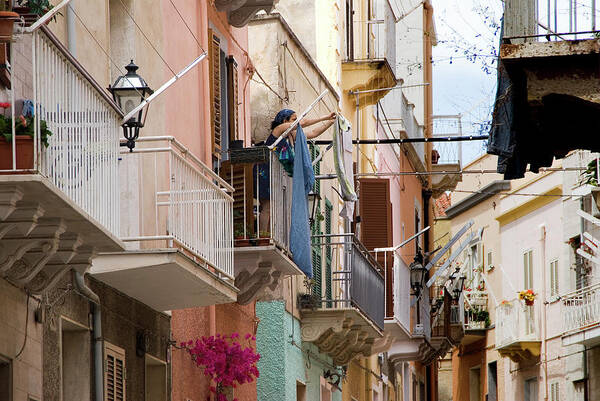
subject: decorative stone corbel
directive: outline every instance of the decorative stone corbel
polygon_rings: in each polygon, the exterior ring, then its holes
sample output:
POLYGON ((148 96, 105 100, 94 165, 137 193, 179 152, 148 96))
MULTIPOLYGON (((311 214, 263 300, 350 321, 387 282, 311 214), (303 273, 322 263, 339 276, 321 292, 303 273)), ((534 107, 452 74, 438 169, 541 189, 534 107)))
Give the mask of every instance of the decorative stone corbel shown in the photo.
POLYGON ((8 275, 10 280, 18 286, 23 286, 33 279, 37 273, 39 273, 58 250, 59 238, 66 230, 66 225, 62 219, 40 219, 35 228, 28 237, 16 237, 3 239, 2 244, 6 242, 11 244, 20 243, 22 244, 8 259, 13 261, 20 260, 24 263, 17 264, 16 269, 11 269, 12 265, 4 265, 0 267, 0 271, 4 276, 8 275), (16 260, 17 253, 22 255, 16 260))
POLYGON ((258 264, 258 268, 252 273, 247 270, 240 272, 235 279, 235 285, 240 291, 238 295, 237 302, 242 305, 248 304, 254 299, 256 299, 264 290, 268 288, 272 290, 276 289, 280 282, 281 276, 281 272, 275 269, 271 262, 262 262, 258 264))
POLYGON ((3 221, 15 210, 17 202, 22 199, 24 194, 21 188, 17 186, 3 186, 0 190, 0 221, 3 221))

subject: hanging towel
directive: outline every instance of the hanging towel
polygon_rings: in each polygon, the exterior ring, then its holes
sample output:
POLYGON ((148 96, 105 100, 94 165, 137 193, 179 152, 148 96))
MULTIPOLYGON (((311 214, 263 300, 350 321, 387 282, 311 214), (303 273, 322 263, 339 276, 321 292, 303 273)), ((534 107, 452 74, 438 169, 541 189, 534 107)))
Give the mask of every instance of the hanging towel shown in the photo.
POLYGON ((345 141, 341 136, 350 129, 349 125, 344 117, 338 115, 335 121, 335 126, 332 144, 333 144, 334 158, 334 164, 341 191, 341 196, 344 201, 357 201, 357 196, 353 187, 353 183, 351 183, 346 175, 345 141))
POLYGON ((357 196, 354 187, 353 157, 352 131, 350 122, 342 116, 338 116, 336 120, 336 128, 334 136, 334 144, 336 139, 339 134, 339 150, 341 150, 341 155, 338 155, 338 151, 334 151, 334 159, 338 159, 342 161, 343 167, 340 165, 341 172, 338 169, 338 163, 336 160, 336 172, 340 181, 340 186, 342 190, 342 197, 344 201, 344 206, 340 213, 341 217, 349 219, 349 221, 353 221, 355 203, 357 196), (342 171, 344 179, 340 179, 342 171), (346 189, 346 194, 343 193, 346 189))
POLYGON ((292 205, 290 235, 290 251, 292 252, 294 263, 311 279, 313 275, 313 271, 311 257, 311 243, 309 222, 308 201, 308 195, 315 183, 315 178, 305 135, 300 125, 298 125, 296 133, 295 152, 293 176, 292 205))

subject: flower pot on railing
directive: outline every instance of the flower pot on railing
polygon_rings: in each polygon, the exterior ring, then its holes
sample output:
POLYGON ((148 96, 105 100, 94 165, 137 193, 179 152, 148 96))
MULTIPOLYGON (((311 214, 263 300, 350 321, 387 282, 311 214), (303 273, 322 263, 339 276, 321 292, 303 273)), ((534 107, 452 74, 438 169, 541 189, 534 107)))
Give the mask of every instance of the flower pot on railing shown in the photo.
POLYGON ((14 22, 19 19, 19 14, 11 11, 0 11, 0 43, 10 43, 12 39, 14 22))
MULTIPOLYGON (((16 169, 23 170, 33 169, 34 154, 33 143, 33 138, 28 135, 17 135, 15 139, 16 147, 16 169)), ((13 163, 12 140, 6 140, 0 139, 0 170, 13 170, 13 163)))
POLYGON ((242 237, 240 237, 234 239, 234 246, 237 247, 247 247, 251 245, 250 243, 250 239, 242 237))
MULTIPOLYGON (((53 6, 49 0, 16 0, 13 10, 17 15, 18 18, 22 18, 26 27, 30 26, 34 23, 41 17, 53 8, 53 6)), ((56 21, 56 15, 46 22, 47 25, 51 21, 56 21)), ((57 14, 62 15, 60 12, 57 14)))

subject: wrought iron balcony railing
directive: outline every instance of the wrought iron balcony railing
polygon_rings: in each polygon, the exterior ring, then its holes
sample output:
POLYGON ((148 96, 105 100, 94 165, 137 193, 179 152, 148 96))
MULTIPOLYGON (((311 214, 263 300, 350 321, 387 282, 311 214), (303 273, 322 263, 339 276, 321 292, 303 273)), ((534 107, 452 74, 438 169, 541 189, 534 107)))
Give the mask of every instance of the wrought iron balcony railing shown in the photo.
POLYGON ((331 277, 330 282, 325 281, 320 283, 325 288, 324 295, 316 300, 318 309, 340 309, 357 308, 373 323, 380 329, 383 329, 385 316, 385 287, 384 278, 379 265, 362 244, 353 234, 313 235, 313 251, 331 258, 331 277))

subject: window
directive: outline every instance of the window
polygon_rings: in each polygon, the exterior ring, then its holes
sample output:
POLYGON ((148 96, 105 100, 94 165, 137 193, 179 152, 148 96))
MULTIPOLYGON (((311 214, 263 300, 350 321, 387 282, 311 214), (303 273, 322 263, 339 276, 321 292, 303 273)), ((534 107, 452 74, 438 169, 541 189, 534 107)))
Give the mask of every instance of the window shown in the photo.
POLYGON ((220 38, 213 29, 209 29, 209 64, 211 111, 211 136, 213 157, 216 162, 227 159, 230 142, 240 139, 239 122, 239 96, 238 65, 233 56, 226 56, 226 52, 222 47, 220 38))
POLYGON ((555 297, 559 295, 559 277, 558 264, 558 260, 555 260, 550 263, 550 295, 555 297))
POLYGON ((216 35, 212 29, 209 29, 209 64, 210 86, 211 114, 211 130, 212 152, 214 158, 220 159, 221 151, 222 121, 222 110, 221 74, 221 61, 220 38, 216 35))
POLYGON ((495 361, 488 364, 488 394, 487 401, 497 401, 497 362, 495 361))
POLYGON ((105 395, 105 401, 126 401, 126 385, 125 378, 126 374, 125 357, 125 351, 122 349, 109 343, 105 342, 105 375, 104 379, 105 387, 104 391, 105 395))
POLYGON ((88 398, 91 391, 91 360, 90 356, 91 352, 91 344, 89 328, 61 317, 61 354, 62 362, 61 369, 62 391, 62 401, 79 401, 88 398))
POLYGON ((306 385, 302 383, 297 381, 296 384, 296 400, 299 401, 306 401, 306 385))
POLYGON ((537 401, 538 399, 538 385, 536 377, 525 381, 524 394, 524 401, 537 401))
POLYGON ((523 286, 524 289, 533 289, 533 268, 532 259, 533 251, 528 249, 523 255, 523 275, 524 279, 523 286))
POLYGON ((0 356, 0 400, 11 400, 12 377, 11 372, 11 361, 0 356))
POLYGON ((354 60, 354 38, 353 40, 354 35, 353 18, 354 13, 353 6, 353 0, 346 0, 346 54, 348 60, 354 60))
MULTIPOLYGON (((331 238, 327 237, 325 241, 326 245, 325 252, 325 279, 326 295, 326 299, 332 299, 332 257, 331 238)), ((327 198, 325 201, 325 234, 332 234, 332 216, 333 206, 327 198)), ((327 306, 332 308, 332 303, 328 303, 327 306)))
POLYGON ((489 271, 493 270, 494 266, 493 263, 493 256, 492 251, 488 251, 487 254, 486 266, 486 270, 489 271))
POLYGON ((332 397, 331 384, 327 383, 323 377, 321 377, 320 396, 320 401, 332 401, 332 397))
POLYGON ((481 371, 480 367, 476 367, 469 370, 469 401, 479 401, 481 398, 481 380, 480 382, 481 371))
POLYGON ((146 354, 145 357, 145 401, 167 401, 167 366, 165 362, 150 355, 146 354))
MULTIPOLYGON (((312 293, 322 300, 322 287, 323 283, 322 266, 322 253, 321 238, 314 238, 312 241, 312 248, 311 252, 313 269, 313 277, 315 281, 314 292, 312 293)), ((313 236, 322 234, 320 220, 317 218, 321 213, 320 201, 316 208, 315 219, 311 228, 311 232, 313 236)), ((310 145, 311 161, 317 158, 319 154, 318 148, 312 144, 310 145)), ((314 192, 320 194, 320 183, 318 179, 315 183, 314 192)), ((314 168, 315 176, 320 173, 320 162, 315 164, 314 168)))
POLYGON ((560 401, 559 382, 552 382, 554 383, 550 383, 550 401, 560 401))

